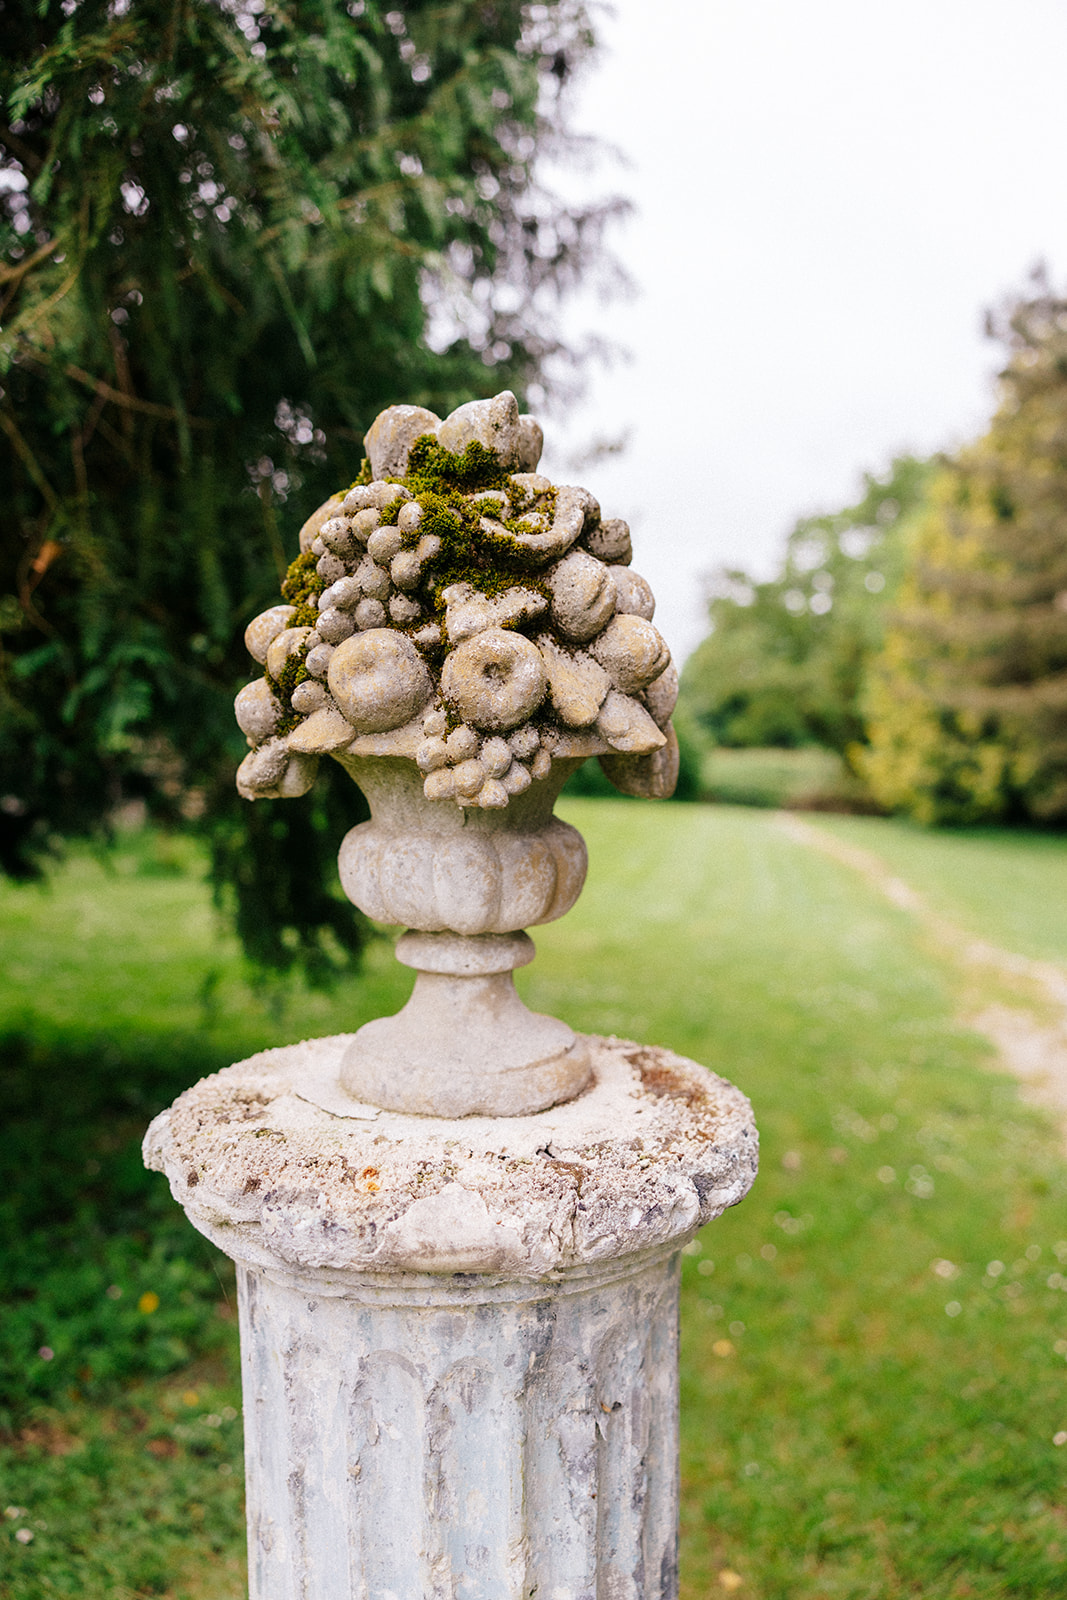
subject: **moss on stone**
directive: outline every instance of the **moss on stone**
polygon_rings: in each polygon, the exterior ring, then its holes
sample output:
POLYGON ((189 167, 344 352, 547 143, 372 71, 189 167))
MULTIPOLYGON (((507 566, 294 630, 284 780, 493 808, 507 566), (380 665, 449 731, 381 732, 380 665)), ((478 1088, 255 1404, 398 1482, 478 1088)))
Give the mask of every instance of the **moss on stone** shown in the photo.
POLYGON ((508 477, 497 452, 476 441, 471 441, 460 455, 446 449, 431 434, 425 434, 415 441, 410 450, 408 471, 403 482, 418 499, 422 492, 454 489, 467 494, 490 488, 506 488, 508 477))
MULTIPOLYGON (((445 591, 462 582, 491 600, 518 585, 551 600, 545 579, 539 572, 540 558, 528 550, 519 537, 531 531, 525 519, 535 510, 550 523, 555 518, 557 490, 531 491, 513 483, 497 452, 474 440, 460 453, 450 452, 428 433, 412 445, 406 475, 386 480, 408 490, 423 513, 417 526, 402 535, 402 548, 413 548, 424 535, 434 535, 441 542, 438 554, 425 567, 419 595, 426 610, 443 626, 446 612, 445 591), (499 496, 472 502, 471 495, 499 490, 499 496)), ((290 625, 314 628, 318 621, 317 599, 328 585, 317 571, 317 557, 310 551, 298 556, 288 569, 281 594, 296 609, 290 625)), ((305 647, 288 658, 278 679, 264 674, 285 712, 278 733, 290 732, 303 719, 291 709, 292 690, 308 677, 305 647)), ((379 526, 395 526, 405 499, 399 495, 381 508, 379 526)), ((400 624, 387 619, 382 625, 410 635, 424 623, 400 624)), ((364 459, 353 487, 373 481, 368 461, 364 459)), ((423 648, 433 658, 448 652, 442 626, 442 643, 423 648)), ((553 726, 554 718, 546 703, 534 725, 553 726)), ((537 631, 554 632, 549 614, 537 620, 537 631)), ((451 710, 447 711, 449 731, 461 720, 451 710)), ((522 632, 524 624, 518 620, 503 625, 522 632)))
POLYGON ((284 599, 296 607, 313 606, 327 585, 326 580, 317 571, 317 558, 311 550, 297 556, 290 565, 281 586, 281 592, 284 599))
POLYGON ((381 509, 379 527, 392 526, 396 524, 401 507, 406 503, 405 499, 399 496, 381 509))

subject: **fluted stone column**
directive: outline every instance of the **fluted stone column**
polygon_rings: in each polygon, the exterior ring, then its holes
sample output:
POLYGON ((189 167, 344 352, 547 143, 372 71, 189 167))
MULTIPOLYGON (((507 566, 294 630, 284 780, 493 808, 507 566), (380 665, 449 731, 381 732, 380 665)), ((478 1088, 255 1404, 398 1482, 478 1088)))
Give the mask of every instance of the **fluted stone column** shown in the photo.
POLYGON ((679 1248, 698 1227, 744 1196, 755 1174, 756 1142, 749 1104, 735 1088, 669 1051, 587 1038, 594 1081, 581 1097, 529 1117, 439 1120, 355 1106, 336 1086, 349 1035, 262 1053, 195 1086, 154 1122, 145 1142, 148 1164, 164 1172, 194 1224, 238 1262, 243 1367, 251 1600, 670 1600, 677 1592, 677 1336, 679 1248))

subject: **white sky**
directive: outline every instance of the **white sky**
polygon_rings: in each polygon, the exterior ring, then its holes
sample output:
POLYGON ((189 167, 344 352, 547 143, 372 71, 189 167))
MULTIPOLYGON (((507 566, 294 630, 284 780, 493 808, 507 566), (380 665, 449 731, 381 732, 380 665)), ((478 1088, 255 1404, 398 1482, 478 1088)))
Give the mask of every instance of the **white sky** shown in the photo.
POLYGON ((614 236, 617 253, 640 286, 638 299, 605 308, 590 300, 568 311, 571 333, 597 330, 630 347, 633 360, 593 377, 586 400, 561 422, 548 419, 545 467, 563 481, 583 481, 600 497, 605 515, 627 516, 635 537, 635 565, 651 582, 659 600, 657 623, 680 658, 704 634, 701 576, 722 562, 769 574, 797 515, 839 507, 857 495, 862 470, 881 471, 897 451, 948 448, 981 431, 992 409, 997 348, 982 337, 982 310, 1022 284, 1035 261, 1045 259, 1057 284, 1067 263, 1067 4, 1062 0, 893 0, 621 0, 602 26, 604 57, 581 91, 575 124, 619 146, 630 163, 576 180, 589 196, 617 187, 637 204, 637 216, 614 236), (626 455, 574 472, 566 457, 594 437, 633 431, 626 455))

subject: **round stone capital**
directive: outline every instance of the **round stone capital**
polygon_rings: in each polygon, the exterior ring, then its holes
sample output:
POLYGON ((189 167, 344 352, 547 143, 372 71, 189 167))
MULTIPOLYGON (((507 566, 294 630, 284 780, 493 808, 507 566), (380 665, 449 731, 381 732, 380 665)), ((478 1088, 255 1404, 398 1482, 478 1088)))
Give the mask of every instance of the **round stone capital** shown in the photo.
POLYGON ((531 1116, 448 1120, 388 1112, 353 1101, 338 1086, 339 1067, 351 1034, 263 1052, 198 1083, 155 1119, 145 1139, 145 1163, 165 1174, 192 1223, 235 1259, 336 1294, 371 1275, 485 1274, 483 1281, 559 1280, 677 1247, 700 1226, 743 1198, 757 1173, 757 1134, 748 1099, 733 1085, 669 1050, 592 1036, 585 1038, 592 1064, 591 1085, 575 1099, 531 1116))

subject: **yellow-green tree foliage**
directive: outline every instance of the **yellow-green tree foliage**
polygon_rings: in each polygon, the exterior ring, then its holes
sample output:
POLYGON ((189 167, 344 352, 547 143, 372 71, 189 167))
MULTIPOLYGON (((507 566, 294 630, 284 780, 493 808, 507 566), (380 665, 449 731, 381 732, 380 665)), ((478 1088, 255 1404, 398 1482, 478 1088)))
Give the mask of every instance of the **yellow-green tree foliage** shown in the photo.
POLYGON ((1029 820, 1047 823, 1067 822, 1067 304, 1039 282, 1037 294, 1015 305, 992 329, 1009 346, 1000 406, 986 435, 945 465, 931 487, 927 508, 915 526, 906 576, 866 689, 869 747, 862 758, 865 774, 879 801, 929 823, 1029 820))

